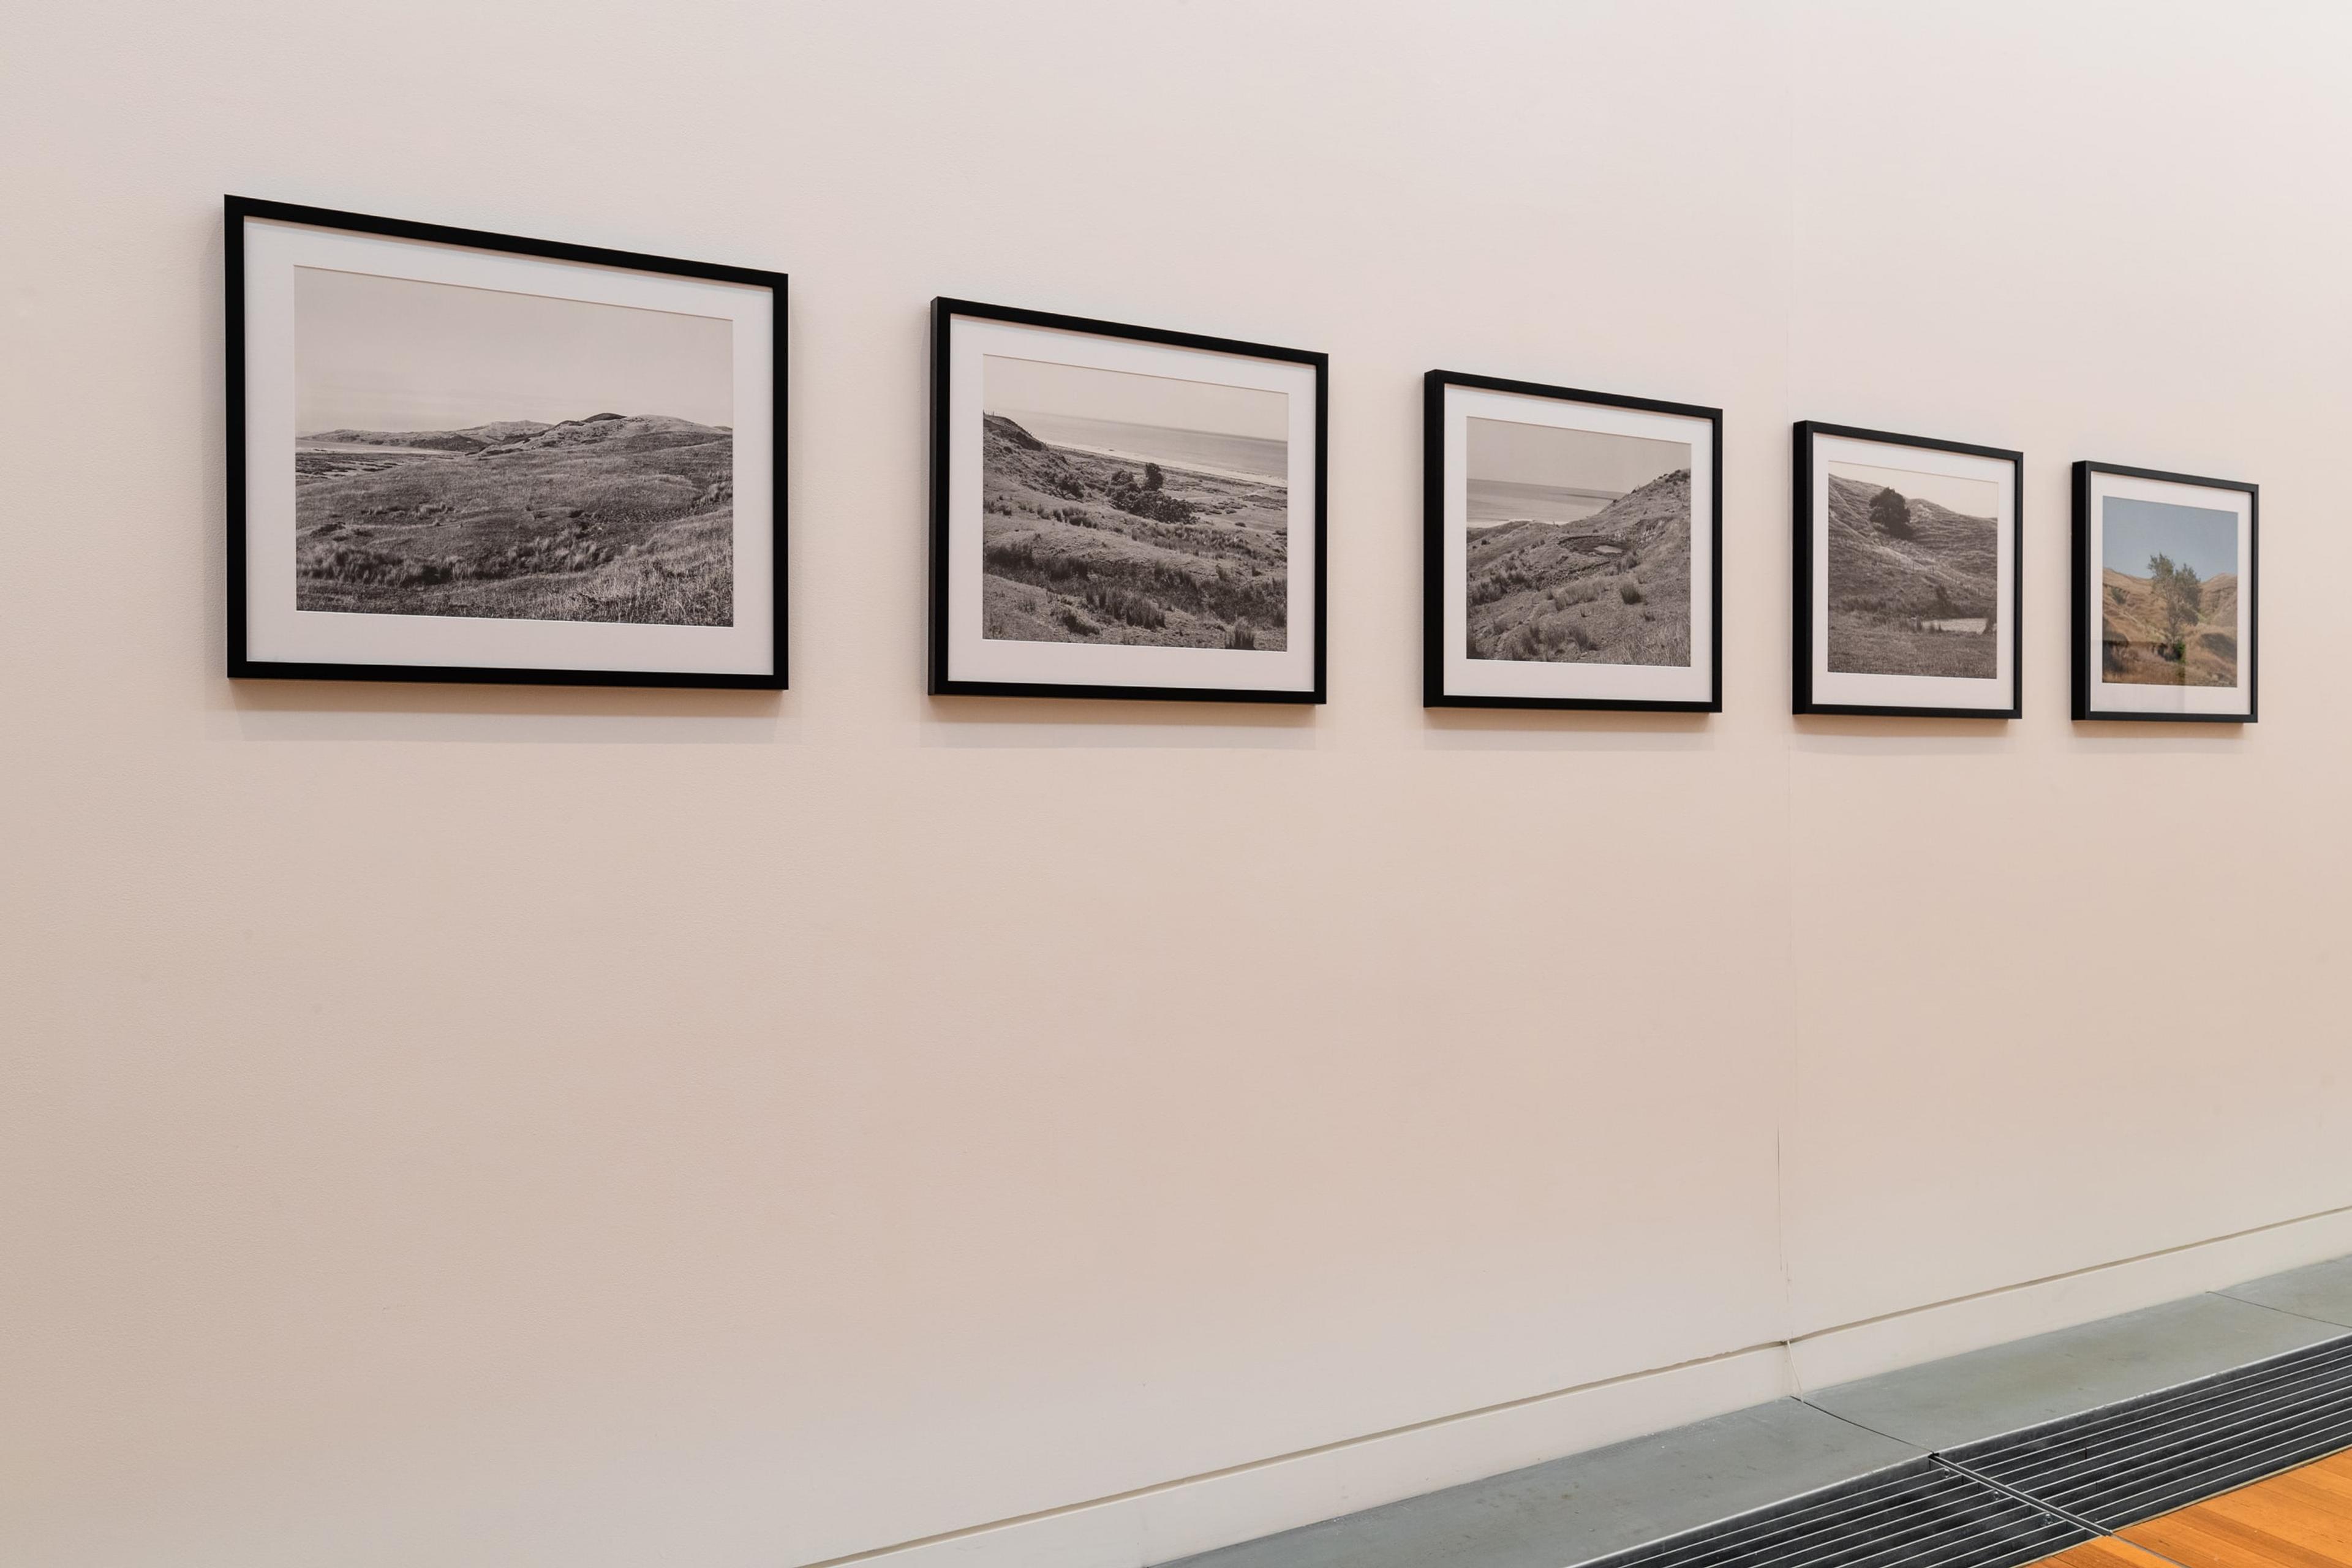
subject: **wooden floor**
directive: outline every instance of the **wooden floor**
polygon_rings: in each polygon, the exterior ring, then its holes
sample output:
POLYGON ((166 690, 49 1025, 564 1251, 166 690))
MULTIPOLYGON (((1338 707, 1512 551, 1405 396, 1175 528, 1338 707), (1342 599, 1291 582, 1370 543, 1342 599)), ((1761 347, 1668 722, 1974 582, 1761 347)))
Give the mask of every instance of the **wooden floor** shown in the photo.
POLYGON ((2090 1542, 2044 1560, 2034 1568, 2171 1568, 2161 1560, 2117 1538, 2110 1537, 2090 1542))
POLYGON ((2186 1568, 2352 1568, 2352 1452, 2322 1461, 2126 1529, 2119 1536, 2089 1542, 2046 1560, 2037 1568, 2164 1568, 2164 1559, 2186 1568))

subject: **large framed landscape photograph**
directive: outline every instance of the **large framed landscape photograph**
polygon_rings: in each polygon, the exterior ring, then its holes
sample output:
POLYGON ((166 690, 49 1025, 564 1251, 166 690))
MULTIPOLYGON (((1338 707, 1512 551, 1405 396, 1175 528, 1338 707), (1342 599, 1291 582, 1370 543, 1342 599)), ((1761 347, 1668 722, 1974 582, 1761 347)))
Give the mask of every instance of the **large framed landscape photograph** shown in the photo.
POLYGON ((2257 717, 2258 490, 2254 484, 2080 460, 2074 467, 2072 664, 2074 719, 2252 723, 2257 717))
POLYGON ((228 672, 230 676, 778 688, 786 685, 783 447, 785 279, 779 275, 230 196, 226 210, 228 417, 228 672))
POLYGON ((1794 427, 1792 703, 1797 713, 2013 719, 2021 714, 2021 454, 2012 450, 1804 421, 1794 427))
POLYGON ((1424 705, 1717 712, 1720 709, 1720 410, 1433 370, 1424 385, 1424 705))
POLYGON ((929 689, 936 695, 1106 697, 1317 703, 1325 698, 1325 419, 1328 366, 1321 353, 944 299, 933 302, 932 510, 929 689))

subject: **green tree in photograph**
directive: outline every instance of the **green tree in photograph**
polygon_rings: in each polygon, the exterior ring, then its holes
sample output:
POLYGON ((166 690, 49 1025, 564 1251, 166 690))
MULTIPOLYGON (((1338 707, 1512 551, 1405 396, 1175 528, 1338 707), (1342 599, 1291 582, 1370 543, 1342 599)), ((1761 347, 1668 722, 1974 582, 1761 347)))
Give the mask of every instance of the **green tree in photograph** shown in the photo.
POLYGON ((1881 532, 1895 537, 1907 538, 1912 536, 1907 500, 1898 492, 1890 488, 1882 489, 1873 498, 1870 507, 1870 521, 1881 532))
POLYGON ((2165 626, 2165 640, 2172 646, 2173 657, 2179 658, 2185 650, 2184 633, 2202 617, 2203 583, 2193 568, 2185 563, 2176 563, 2161 552, 2151 558, 2149 564, 2151 582, 2165 626))
POLYGON ((1155 491, 1162 489, 1163 479, 1162 471, 1156 463, 1146 461, 1142 487, 1147 491, 1155 491))

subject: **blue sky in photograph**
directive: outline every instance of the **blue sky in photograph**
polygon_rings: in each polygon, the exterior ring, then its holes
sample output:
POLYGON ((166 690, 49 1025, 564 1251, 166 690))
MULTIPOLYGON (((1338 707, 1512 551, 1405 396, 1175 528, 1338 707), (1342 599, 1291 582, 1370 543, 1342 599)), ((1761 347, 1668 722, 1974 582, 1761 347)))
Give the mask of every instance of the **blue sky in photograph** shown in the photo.
POLYGON ((2192 568, 2201 579, 2238 573, 2238 519, 2231 511, 2111 496, 2105 498, 2102 522, 2102 567, 2138 577, 2149 576, 2149 559, 2160 552, 2192 568))

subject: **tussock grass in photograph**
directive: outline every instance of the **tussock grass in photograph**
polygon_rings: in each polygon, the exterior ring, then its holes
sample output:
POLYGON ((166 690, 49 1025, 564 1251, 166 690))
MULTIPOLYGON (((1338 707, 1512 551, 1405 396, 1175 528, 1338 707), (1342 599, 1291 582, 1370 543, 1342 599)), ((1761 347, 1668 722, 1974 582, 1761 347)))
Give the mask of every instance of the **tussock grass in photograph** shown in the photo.
POLYGON ((296 607, 305 611, 725 626, 733 620, 733 449, 730 324, 719 319, 302 268, 297 270, 296 607))
POLYGON ((1288 647, 1288 396, 1284 393, 991 355, 982 362, 982 636, 996 640, 1189 647, 1276 651, 1288 647))
POLYGON ((1688 444, 1471 416, 1466 420, 1466 657, 1476 659, 1686 667, 1691 663, 1692 460, 1688 444))
POLYGON ((1836 672, 1994 679, 1998 675, 1998 487, 1987 481, 1833 461, 1827 464, 1829 668, 1836 672))
POLYGON ((2232 688, 2239 683, 2238 595, 2238 519, 2230 511, 2112 496, 2105 498, 2101 521, 2102 573, 2100 602, 2103 680, 2124 684, 2232 688))

